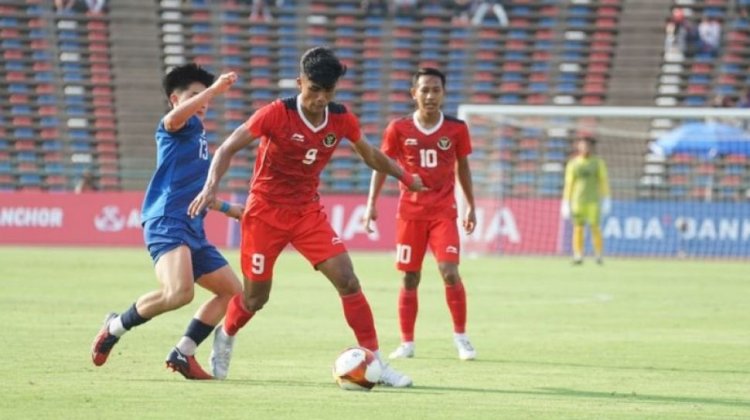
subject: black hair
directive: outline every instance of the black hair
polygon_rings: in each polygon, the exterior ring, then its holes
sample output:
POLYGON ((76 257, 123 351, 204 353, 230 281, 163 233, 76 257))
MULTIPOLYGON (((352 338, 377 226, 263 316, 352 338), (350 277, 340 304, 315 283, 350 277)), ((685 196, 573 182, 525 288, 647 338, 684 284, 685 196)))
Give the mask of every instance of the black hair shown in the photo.
POLYGON ((333 88, 341 77, 346 74, 347 68, 335 55, 331 49, 323 47, 314 47, 303 54, 300 60, 300 72, 314 83, 327 90, 333 88))
POLYGON ((589 144, 589 146, 596 146, 597 140, 597 139, 591 136, 582 136, 578 138, 577 141, 583 141, 589 144))
POLYGON ((412 86, 416 86, 420 77, 423 76, 435 76, 440 78, 443 88, 445 88, 446 82, 446 77, 444 73, 439 70, 435 68, 429 67, 420 68, 412 77, 412 86))
POLYGON ((194 63, 187 64, 175 67, 166 74, 162 83, 165 94, 168 98, 175 90, 186 90, 193 82, 198 82, 209 88, 214 82, 216 76, 194 63))

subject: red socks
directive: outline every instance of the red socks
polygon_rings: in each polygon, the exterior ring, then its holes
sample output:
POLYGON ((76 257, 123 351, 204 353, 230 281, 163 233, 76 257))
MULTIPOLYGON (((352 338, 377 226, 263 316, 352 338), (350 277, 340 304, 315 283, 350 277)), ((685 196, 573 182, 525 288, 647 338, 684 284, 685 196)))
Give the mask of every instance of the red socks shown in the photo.
POLYGON ((348 324, 353 330, 359 345, 372 351, 376 351, 379 349, 377 335, 375 328, 374 321, 371 309, 363 293, 359 292, 341 297, 342 304, 345 317, 348 324))
POLYGON ((418 296, 417 289, 408 290, 410 289, 401 288, 398 301, 398 310, 401 332, 402 342, 413 342, 415 325, 418 309, 418 296))
POLYGON ((445 291, 446 301, 452 316, 454 327, 454 332, 460 334, 465 332, 466 318, 466 297, 465 290, 461 281, 457 281, 453 286, 445 285, 445 291))
POLYGON ((252 318, 255 313, 250 311, 244 306, 243 300, 243 296, 241 293, 232 297, 228 305, 225 320, 224 330, 229 336, 233 336, 252 318))

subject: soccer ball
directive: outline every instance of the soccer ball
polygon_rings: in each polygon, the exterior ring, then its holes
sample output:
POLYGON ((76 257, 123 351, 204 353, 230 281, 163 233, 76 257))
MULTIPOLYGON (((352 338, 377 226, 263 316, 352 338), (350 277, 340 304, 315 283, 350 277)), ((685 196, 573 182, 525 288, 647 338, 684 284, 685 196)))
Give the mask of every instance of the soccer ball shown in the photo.
POLYGON ((333 376, 337 384, 344 390, 351 390, 368 391, 374 387, 380 379, 382 372, 382 367, 379 361, 373 352, 367 349, 360 347, 350 347, 342 352, 336 359, 333 368, 333 376))

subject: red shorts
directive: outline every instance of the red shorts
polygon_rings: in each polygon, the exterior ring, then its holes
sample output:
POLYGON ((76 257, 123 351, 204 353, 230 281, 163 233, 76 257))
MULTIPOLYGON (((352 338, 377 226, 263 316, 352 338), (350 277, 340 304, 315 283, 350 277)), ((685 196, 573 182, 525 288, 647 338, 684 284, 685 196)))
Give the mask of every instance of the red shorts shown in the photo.
POLYGON ((409 220, 397 219, 397 231, 396 235, 397 249, 397 268, 401 271, 408 271, 412 272, 421 271, 423 260, 428 244, 438 263, 448 262, 459 264, 460 242, 456 220, 452 219, 418 220, 409 220))
POLYGON ((241 223, 241 267, 244 277, 254 281, 272 280, 275 261, 284 248, 290 243, 315 267, 322 262, 347 251, 344 244, 329 224, 325 213, 319 204, 297 207, 281 206, 270 204, 256 198, 250 198, 241 223))

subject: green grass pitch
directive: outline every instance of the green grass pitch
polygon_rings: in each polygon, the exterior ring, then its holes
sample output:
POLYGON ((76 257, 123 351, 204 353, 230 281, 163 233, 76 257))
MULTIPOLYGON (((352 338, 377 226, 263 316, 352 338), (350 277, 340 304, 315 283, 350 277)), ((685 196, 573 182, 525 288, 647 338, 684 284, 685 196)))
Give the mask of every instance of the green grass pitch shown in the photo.
MULTIPOLYGON (((88 348, 106 312, 124 310, 139 295, 156 286, 149 256, 142 249, 112 249, 0 248, 0 319, 3 325, 0 372, 0 418, 5 419, 177 419, 286 418, 311 419, 380 419, 657 418, 750 418, 750 281, 746 262, 609 259, 603 268, 590 263, 574 268, 563 258, 493 258, 465 259, 461 267, 469 298, 469 334, 478 352, 478 361, 460 362, 452 345, 449 315, 432 259, 428 257, 420 293, 416 359, 394 361, 393 365, 414 378, 414 389, 397 390, 378 387, 368 393, 339 391, 329 373, 337 352, 354 343, 334 289, 293 250, 279 258, 270 302, 239 335, 228 381, 191 382, 165 369, 163 359, 182 333, 197 306, 208 296, 203 290, 189 307, 164 315, 124 336, 104 367, 93 367, 88 348)), ((384 354, 398 345, 396 302, 399 279, 390 254, 352 254, 353 260, 374 312, 384 354)), ((211 337, 198 351, 199 361, 206 366, 211 337)), ((236 250, 226 253, 234 268, 239 267, 236 250)))

